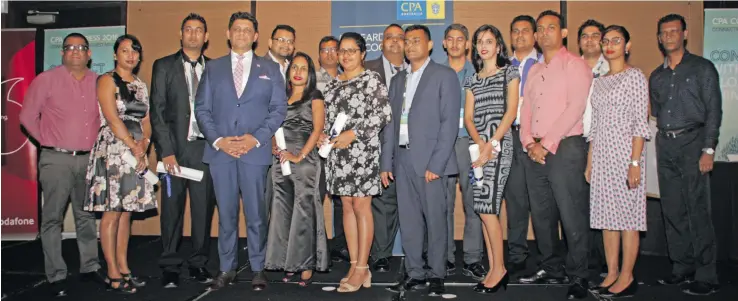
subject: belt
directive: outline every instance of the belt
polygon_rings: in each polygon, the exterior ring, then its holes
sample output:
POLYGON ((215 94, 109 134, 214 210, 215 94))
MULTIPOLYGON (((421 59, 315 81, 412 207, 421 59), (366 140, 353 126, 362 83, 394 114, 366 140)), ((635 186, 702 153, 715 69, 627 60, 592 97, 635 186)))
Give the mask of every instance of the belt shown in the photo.
MULTIPOLYGON (((562 138, 561 140, 563 140, 574 137, 582 137, 582 135, 575 135, 571 136, 567 136, 562 138)), ((534 137, 533 139, 535 143, 540 143, 540 142, 542 139, 543 138, 534 137)))
POLYGON ((669 131, 667 131, 659 130, 659 134, 660 134, 665 137, 674 139, 680 136, 694 131, 703 127, 701 126, 694 126, 696 127, 685 128, 677 130, 669 131))
POLYGON ((520 125, 512 125, 512 126, 511 128, 516 131, 519 131, 520 129, 520 125))
POLYGON ((51 150, 62 153, 69 154, 73 156, 77 156, 86 155, 90 153, 92 151, 73 151, 59 148, 46 146, 41 146, 42 149, 46 149, 51 150))

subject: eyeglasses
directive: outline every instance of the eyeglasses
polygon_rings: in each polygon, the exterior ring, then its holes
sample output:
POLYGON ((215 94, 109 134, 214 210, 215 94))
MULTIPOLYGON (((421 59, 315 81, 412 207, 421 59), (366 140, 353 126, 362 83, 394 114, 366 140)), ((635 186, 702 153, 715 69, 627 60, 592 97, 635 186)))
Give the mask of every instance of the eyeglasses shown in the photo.
POLYGON ((87 45, 64 45, 63 48, 64 51, 68 52, 72 52, 76 50, 81 51, 85 51, 89 50, 89 46, 87 45))
POLYGON ((328 54, 329 53, 335 53, 337 52, 337 48, 333 47, 327 47, 329 48, 324 48, 320 49, 320 52, 328 54))
POLYGON ((343 49, 339 49, 338 51, 338 54, 343 55, 347 55, 345 54, 352 55, 353 55, 360 51, 360 49, 358 48, 347 48, 343 49))
POLYGON ((607 39, 602 39, 600 43, 601 43, 602 46, 615 45, 620 45, 624 39, 619 37, 616 37, 609 40, 607 39))
POLYGON ((415 38, 409 39, 405 39, 404 41, 407 46, 411 46, 419 44, 421 42, 421 38, 417 37, 415 38))
POLYGON ((274 39, 271 39, 277 41, 280 43, 291 45, 295 44, 294 43, 294 40, 282 37, 274 39))

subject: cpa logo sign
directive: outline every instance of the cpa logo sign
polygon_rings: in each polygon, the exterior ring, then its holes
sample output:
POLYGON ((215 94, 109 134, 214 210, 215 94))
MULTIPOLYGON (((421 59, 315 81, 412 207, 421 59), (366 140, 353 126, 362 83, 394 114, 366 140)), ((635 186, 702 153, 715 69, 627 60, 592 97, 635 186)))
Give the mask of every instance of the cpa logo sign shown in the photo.
POLYGON ((397 0, 397 20, 418 20, 441 19, 445 19, 445 1, 411 1, 397 0))

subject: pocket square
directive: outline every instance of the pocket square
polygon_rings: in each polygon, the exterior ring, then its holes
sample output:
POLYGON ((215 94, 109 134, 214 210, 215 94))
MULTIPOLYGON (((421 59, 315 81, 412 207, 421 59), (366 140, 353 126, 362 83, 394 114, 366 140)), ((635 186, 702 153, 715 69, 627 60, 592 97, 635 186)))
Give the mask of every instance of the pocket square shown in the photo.
POLYGON ((261 79, 270 80, 270 78, 266 75, 262 75, 258 77, 261 79))

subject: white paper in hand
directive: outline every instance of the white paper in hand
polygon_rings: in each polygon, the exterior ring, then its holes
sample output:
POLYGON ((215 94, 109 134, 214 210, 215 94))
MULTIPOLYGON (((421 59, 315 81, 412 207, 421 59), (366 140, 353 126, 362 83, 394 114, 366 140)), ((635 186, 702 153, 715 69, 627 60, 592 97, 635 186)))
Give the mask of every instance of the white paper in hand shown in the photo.
MULTIPOLYGON (((202 180, 204 174, 203 171, 198 170, 190 168, 180 166, 179 168, 180 172, 172 174, 171 175, 199 182, 202 180)), ((157 172, 169 174, 164 165, 160 160, 157 164, 157 172)))
MULTIPOLYGON (((344 113, 339 113, 336 118, 330 132, 328 139, 329 141, 338 136, 343 130, 343 128, 349 117, 344 113)), ((327 143, 322 145, 319 150, 320 157, 327 158, 334 144, 327 143)))
MULTIPOLYGON (((122 156, 123 161, 124 161, 132 167, 136 168, 134 167, 138 164, 137 160, 130 152, 126 151, 122 156)), ((152 184, 156 184, 159 182, 159 178, 151 171, 147 168, 144 171, 143 177, 152 184)))
MULTIPOLYGON (((287 150, 286 141, 284 135, 284 131, 282 127, 280 127, 275 133, 275 138, 277 146, 280 150, 286 151, 287 150)), ((288 161, 284 161, 286 162, 281 163, 281 168, 283 176, 286 176, 291 175, 291 171, 290 162, 288 161)))
MULTIPOLYGON (((474 177, 476 181, 476 185, 479 187, 483 187, 483 167, 477 167, 473 169, 474 177)), ((469 150, 472 163, 479 159, 480 153, 480 149, 478 144, 473 144, 469 146, 469 150)))

